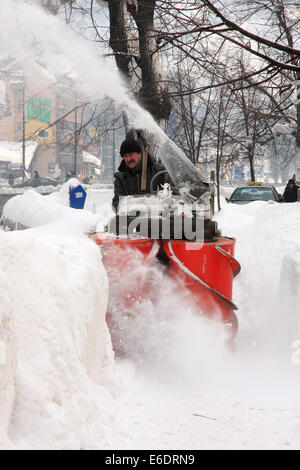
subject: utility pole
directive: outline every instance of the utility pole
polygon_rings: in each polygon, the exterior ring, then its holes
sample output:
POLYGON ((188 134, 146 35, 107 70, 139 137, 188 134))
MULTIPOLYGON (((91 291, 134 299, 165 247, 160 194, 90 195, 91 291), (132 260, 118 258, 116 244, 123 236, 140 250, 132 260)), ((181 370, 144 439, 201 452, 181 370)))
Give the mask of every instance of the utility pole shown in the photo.
POLYGON ((115 162, 116 158, 115 153, 115 147, 116 143, 115 134, 115 109, 114 107, 113 116, 113 144, 112 161, 112 180, 114 179, 115 167, 115 162))
POLYGON ((296 181, 299 182, 300 180, 300 73, 297 73, 297 79, 295 84, 296 90, 297 101, 296 102, 296 112, 297 118, 296 125, 297 123, 296 134, 296 148, 295 163, 295 167, 296 181))
POLYGON ((74 138, 75 136, 74 149, 74 169, 75 173, 74 177, 77 178, 77 158, 78 154, 77 137, 77 98, 77 92, 75 92, 75 131, 74 138))
POLYGON ((24 183, 25 175, 25 167, 26 169, 25 162, 25 115, 25 106, 26 108, 25 99, 25 76, 23 76, 22 91, 22 105, 23 103, 22 111, 22 179, 24 183))
POLYGON ((210 173, 210 179, 212 188, 211 195, 211 211, 212 217, 215 213, 215 171, 212 170, 210 173))

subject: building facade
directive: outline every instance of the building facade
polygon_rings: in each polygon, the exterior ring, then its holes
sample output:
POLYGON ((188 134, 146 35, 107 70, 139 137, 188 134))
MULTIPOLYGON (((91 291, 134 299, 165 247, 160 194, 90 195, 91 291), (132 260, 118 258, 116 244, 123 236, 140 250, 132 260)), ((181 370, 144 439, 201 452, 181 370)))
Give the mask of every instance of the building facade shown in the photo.
POLYGON ((33 72, 25 76, 20 72, 8 72, 6 63, 0 63, 0 142, 13 142, 18 143, 23 142, 24 135, 25 142, 32 141, 38 142, 38 146, 30 165, 29 172, 32 173, 36 170, 42 176, 58 178, 64 181, 68 172, 71 171, 79 176, 82 165, 82 140, 80 136, 80 130, 82 114, 81 100, 77 93, 73 90, 71 82, 66 80, 58 85, 56 81, 52 81, 41 73, 33 72))

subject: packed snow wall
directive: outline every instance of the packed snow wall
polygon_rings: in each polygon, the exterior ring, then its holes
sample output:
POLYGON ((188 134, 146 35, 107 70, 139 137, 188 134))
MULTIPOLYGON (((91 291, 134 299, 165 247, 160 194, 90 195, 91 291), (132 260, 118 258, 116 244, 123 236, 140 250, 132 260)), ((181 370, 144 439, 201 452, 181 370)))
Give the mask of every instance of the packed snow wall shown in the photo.
POLYGON ((237 278, 234 286, 236 302, 239 306, 239 342, 246 344, 253 341, 256 349, 260 349, 266 357, 267 350, 271 357, 277 358, 278 352, 280 356, 280 361, 288 359, 288 366, 292 365, 293 344, 298 342, 300 337, 299 303, 300 299, 300 243, 299 239, 300 221, 299 203, 280 204, 273 202, 255 201, 249 204, 241 205, 223 202, 222 210, 215 217, 219 227, 223 233, 236 238, 236 255, 243 268, 242 275, 237 278))
POLYGON ((0 231, 0 290, 0 340, 4 338, 8 346, 5 364, 0 367, 0 419, 5 425, 2 430, 2 448, 9 448, 8 439, 15 448, 61 449, 104 448, 109 442, 115 410, 115 396, 117 383, 110 337, 105 320, 108 292, 108 282, 98 247, 86 235, 95 227, 98 217, 86 211, 72 210, 64 205, 66 191, 63 187, 59 195, 43 196, 32 190, 9 200, 4 209, 5 217, 17 226, 34 228, 9 232, 0 231), (12 386, 15 382, 15 393, 12 386))
MULTIPOLYGON (((17 346, 15 333, 13 325, 12 315, 10 301, 8 291, 8 282, 5 271, 3 269, 0 275, 1 300, 0 321, 0 448, 9 448, 10 444, 7 438, 7 433, 13 407, 15 396, 14 379, 15 381, 16 370, 17 346)), ((1 251, 3 250, 3 246, 1 243, 1 251)))

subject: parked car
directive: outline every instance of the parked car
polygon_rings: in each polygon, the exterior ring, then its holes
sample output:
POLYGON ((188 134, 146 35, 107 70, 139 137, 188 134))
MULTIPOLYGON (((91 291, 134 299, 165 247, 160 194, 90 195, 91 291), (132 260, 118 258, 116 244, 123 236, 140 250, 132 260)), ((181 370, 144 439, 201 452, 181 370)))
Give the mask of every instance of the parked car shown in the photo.
POLYGON ((30 178, 26 180, 23 182, 18 183, 13 186, 13 188, 33 187, 44 186, 56 186, 60 184, 61 184, 61 182, 55 179, 48 178, 44 177, 40 177, 39 179, 34 178, 30 178))
POLYGON ((274 186, 260 183, 252 183, 245 186, 236 188, 233 192, 231 196, 228 201, 230 203, 245 204, 249 203, 253 201, 267 201, 282 202, 283 200, 281 194, 279 194, 274 186))

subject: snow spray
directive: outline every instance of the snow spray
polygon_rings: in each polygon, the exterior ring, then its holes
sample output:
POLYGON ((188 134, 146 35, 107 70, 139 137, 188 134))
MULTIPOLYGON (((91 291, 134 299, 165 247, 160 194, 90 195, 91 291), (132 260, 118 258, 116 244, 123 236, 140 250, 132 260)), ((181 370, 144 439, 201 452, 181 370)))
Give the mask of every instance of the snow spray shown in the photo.
POLYGON ((110 256, 105 249, 104 260, 110 283, 110 296, 108 306, 108 322, 117 356, 132 360, 141 369, 167 380, 173 379, 179 381, 207 380, 207 376, 211 375, 211 369, 218 367, 229 352, 226 345, 227 336, 222 324, 205 317, 189 296, 188 292, 179 280, 174 281, 166 272, 168 268, 155 261, 145 264, 141 253, 129 249, 127 253, 117 253, 114 246, 114 257, 110 256))
POLYGON ((90 102, 98 103, 107 96, 118 103, 119 109, 126 109, 133 124, 146 128, 150 131, 154 132, 162 138, 164 134, 148 112, 138 105, 136 101, 130 96, 122 78, 111 60, 106 60, 99 55, 99 46, 97 42, 97 48, 91 43, 79 37, 62 19, 47 12, 36 2, 21 0, 2 0, 0 7, 1 17, 5 19, 0 32, 0 59, 10 59, 10 70, 22 67, 26 79, 26 73, 28 79, 34 78, 36 71, 58 83, 62 76, 67 76, 71 78, 77 90, 83 94, 90 102))
POLYGON ((8 60, 7 67, 11 70, 23 70, 23 77, 25 81, 36 81, 38 75, 43 75, 51 81, 53 85, 61 83, 64 76, 72 80, 72 86, 90 103, 99 104, 104 98, 109 98, 118 105, 119 112, 125 112, 132 127, 145 129, 157 146, 168 143, 167 152, 163 151, 161 157, 178 188, 180 193, 197 187, 197 197, 207 190, 207 184, 203 183, 203 178, 187 158, 168 138, 149 113, 139 105, 131 94, 111 59, 105 59, 99 53, 99 49, 103 56, 105 52, 99 45, 80 38, 67 24, 57 16, 51 15, 35 2, 34 3, 23 0, 2 0, 0 8, 1 17, 6 18, 0 33, 0 60, 8 60), (189 168, 188 173, 178 175, 178 168, 189 168))

